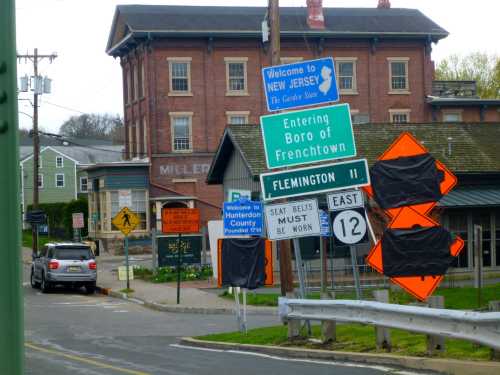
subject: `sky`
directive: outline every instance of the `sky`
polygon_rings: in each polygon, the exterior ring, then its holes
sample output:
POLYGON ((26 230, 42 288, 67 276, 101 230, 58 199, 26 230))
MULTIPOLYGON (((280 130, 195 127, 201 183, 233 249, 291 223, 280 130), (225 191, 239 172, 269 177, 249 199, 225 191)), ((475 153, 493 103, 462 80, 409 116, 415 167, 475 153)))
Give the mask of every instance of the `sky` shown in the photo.
MULTIPOLYGON (((39 65, 39 73, 52 79, 52 94, 42 94, 39 111, 39 127, 45 131, 57 133, 62 123, 70 117, 86 113, 102 113, 123 114, 121 71, 119 60, 106 55, 105 49, 116 4, 212 5, 250 6, 267 6, 267 0, 191 0, 187 1, 171 0, 16 0, 16 26, 17 49, 20 54, 32 53, 35 46, 40 54, 58 53, 58 57, 51 63, 47 60, 42 60, 39 65)), ((500 13, 500 0, 391 0, 392 8, 416 8, 449 32, 450 36, 433 46, 433 59, 437 62, 452 54, 466 54, 477 51, 500 55, 500 29, 498 17, 500 13)), ((323 0, 323 7, 375 7, 379 0, 323 0)), ((32 110, 29 100, 19 100, 19 119, 21 128, 32 128, 32 110)), ((18 66, 18 76, 33 75, 33 63, 21 60, 18 66)), ((305 6, 307 0, 280 0, 280 6, 305 6)), ((20 93, 19 99, 33 98, 30 93, 20 93)))

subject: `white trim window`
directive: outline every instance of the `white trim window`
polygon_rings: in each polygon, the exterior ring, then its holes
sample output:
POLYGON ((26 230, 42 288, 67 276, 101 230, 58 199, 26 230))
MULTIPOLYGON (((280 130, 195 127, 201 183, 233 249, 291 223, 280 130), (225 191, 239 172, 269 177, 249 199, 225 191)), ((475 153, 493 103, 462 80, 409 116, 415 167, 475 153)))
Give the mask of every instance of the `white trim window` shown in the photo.
POLYGON ((233 95, 248 95, 247 82, 247 64, 248 58, 244 57, 240 57, 236 58, 232 57, 225 57, 226 69, 226 95, 230 96, 233 95))
POLYGON ((80 177, 80 190, 83 194, 84 193, 88 192, 88 177, 80 177))
POLYGON ((55 175, 55 187, 58 188, 64 188, 65 186, 65 176, 63 173, 59 173, 55 175))
POLYGON ((169 64, 169 95, 178 95, 182 96, 183 95, 188 96, 192 95, 191 88, 191 57, 168 57, 167 60, 169 64))
POLYGON ((345 94, 358 94, 357 90, 356 69, 357 62, 357 58, 353 57, 335 57, 336 70, 338 85, 340 93, 345 94))
POLYGON ((173 152, 192 152, 192 120, 193 112, 172 112, 169 113, 171 121, 171 146, 173 152))
POLYGON ((451 122, 453 123, 462 122, 462 110, 443 110, 442 113, 443 122, 451 122))
POLYGON ((43 189, 44 185, 44 178, 43 174, 39 173, 38 176, 38 187, 39 189, 43 189))
POLYGON ((249 122, 249 116, 250 112, 248 111, 227 111, 226 114, 227 120, 227 124, 235 125, 239 125, 248 124, 249 122))
POLYGON ((56 168, 63 168, 64 166, 64 160, 62 156, 56 156, 56 168))
POLYGON ((409 77, 408 79, 409 58, 405 57, 396 57, 392 58, 388 58, 389 66, 389 93, 396 94, 409 94, 409 77))
POLYGON ((390 118, 390 122, 393 123, 398 124, 409 123, 410 121, 410 114, 411 110, 407 109, 391 109, 389 110, 390 118))
MULTIPOLYGON (((132 207, 129 208, 138 216, 140 220, 139 225, 133 230, 147 230, 147 192, 144 190, 131 190, 132 200, 132 207)), ((111 218, 115 217, 120 210, 119 201, 119 190, 115 190, 113 191, 109 191, 110 205, 111 214, 110 217, 111 218)), ((110 223, 111 231, 120 231, 111 223, 110 223)))

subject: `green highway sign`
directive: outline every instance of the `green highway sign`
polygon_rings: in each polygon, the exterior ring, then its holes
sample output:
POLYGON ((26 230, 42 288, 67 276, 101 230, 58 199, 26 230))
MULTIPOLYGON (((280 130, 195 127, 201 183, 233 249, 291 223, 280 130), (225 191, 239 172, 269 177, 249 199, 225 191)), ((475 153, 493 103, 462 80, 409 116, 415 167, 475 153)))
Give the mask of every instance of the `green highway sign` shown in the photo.
POLYGON ((370 184, 368 165, 366 159, 360 159, 324 165, 302 168, 286 171, 266 173, 260 175, 262 193, 265 201, 300 196, 356 187, 366 186, 370 184))
POLYGON ((351 157, 356 156, 356 151, 351 120, 349 104, 341 104, 304 110, 261 116, 260 120, 267 165, 269 169, 277 168, 351 157))

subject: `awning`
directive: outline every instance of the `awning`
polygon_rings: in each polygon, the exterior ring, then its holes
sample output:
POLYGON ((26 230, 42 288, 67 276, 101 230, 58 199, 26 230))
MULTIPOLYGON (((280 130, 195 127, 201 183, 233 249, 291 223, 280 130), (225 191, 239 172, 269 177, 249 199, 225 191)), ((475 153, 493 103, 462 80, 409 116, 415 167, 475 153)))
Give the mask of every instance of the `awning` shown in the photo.
POLYGON ((454 189, 440 200, 438 204, 439 206, 448 208, 459 207, 485 207, 500 206, 500 186, 492 186, 486 187, 463 187, 454 189))

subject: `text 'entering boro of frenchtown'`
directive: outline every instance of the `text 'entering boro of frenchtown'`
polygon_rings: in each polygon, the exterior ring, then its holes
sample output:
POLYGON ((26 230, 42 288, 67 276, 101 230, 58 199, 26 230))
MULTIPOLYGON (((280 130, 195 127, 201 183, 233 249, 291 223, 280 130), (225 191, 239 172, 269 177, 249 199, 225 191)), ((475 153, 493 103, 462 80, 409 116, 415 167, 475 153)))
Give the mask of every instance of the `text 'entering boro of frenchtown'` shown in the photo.
MULTIPOLYGON (((333 125, 330 120, 330 116, 326 113, 323 114, 312 114, 308 116, 303 116, 299 114, 294 118, 284 117, 282 121, 282 127, 286 130, 294 130, 284 132, 284 141, 286 145, 300 145, 306 142, 315 143, 321 140, 328 140, 333 138, 333 125), (307 130, 311 125, 315 127, 314 131, 307 130), (297 129, 303 129, 305 130, 297 132, 297 129)), ((321 144, 310 144, 304 147, 300 147, 290 150, 283 150, 279 148, 275 150, 275 156, 276 160, 281 162, 312 158, 331 155, 334 155, 340 152, 346 152, 346 144, 342 142, 338 143, 321 144)))

